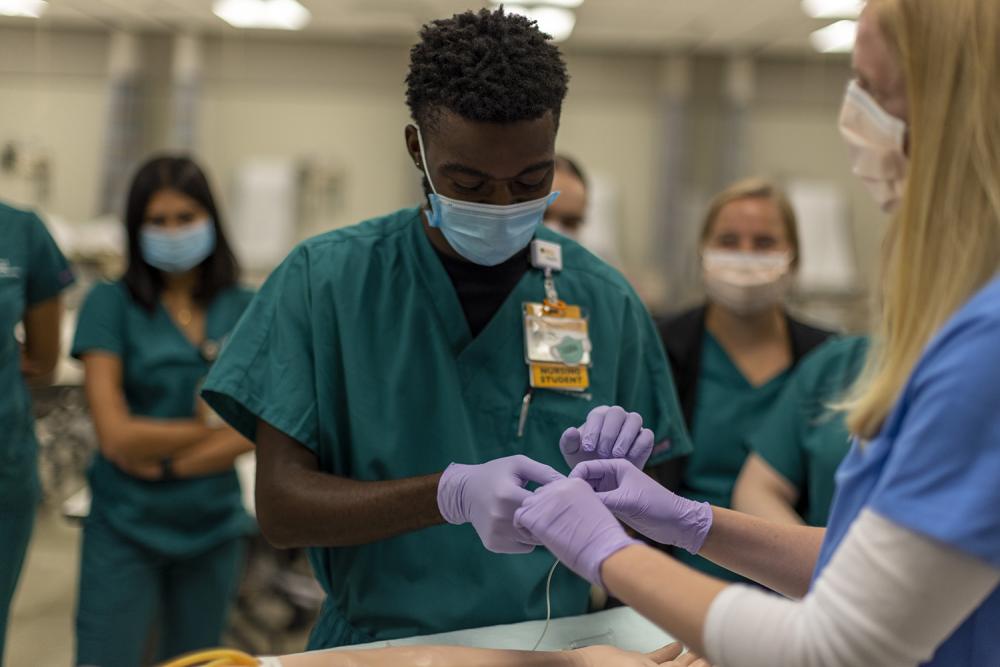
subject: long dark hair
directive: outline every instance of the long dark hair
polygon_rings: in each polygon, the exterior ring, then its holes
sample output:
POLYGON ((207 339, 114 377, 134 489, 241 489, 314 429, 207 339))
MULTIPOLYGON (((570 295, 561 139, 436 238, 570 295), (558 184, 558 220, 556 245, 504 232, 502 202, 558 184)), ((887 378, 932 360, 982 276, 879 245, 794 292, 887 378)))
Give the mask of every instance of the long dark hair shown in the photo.
POLYGON ((153 157, 140 167, 134 177, 129 190, 125 215, 128 249, 128 263, 123 279, 134 300, 151 312, 155 309, 164 283, 162 272, 146 262, 142 254, 140 243, 140 232, 145 220, 148 204, 156 193, 165 189, 175 190, 198 202, 209 214, 215 227, 216 241, 214 251, 197 267, 199 272, 193 295, 199 305, 206 306, 222 291, 235 285, 239 281, 240 268, 225 235, 220 211, 217 207, 207 178, 202 169, 188 156, 165 156, 153 157))

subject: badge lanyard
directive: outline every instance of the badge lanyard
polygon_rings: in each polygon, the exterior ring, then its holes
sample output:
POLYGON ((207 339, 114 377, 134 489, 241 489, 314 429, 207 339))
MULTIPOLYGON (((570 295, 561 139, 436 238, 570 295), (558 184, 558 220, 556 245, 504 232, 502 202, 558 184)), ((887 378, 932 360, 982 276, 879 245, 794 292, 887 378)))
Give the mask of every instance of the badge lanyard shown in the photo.
POLYGON ((543 303, 523 303, 525 358, 529 373, 529 388, 523 399, 518 426, 518 437, 522 437, 534 389, 542 389, 581 394, 589 388, 589 368, 591 364, 591 343, 589 335, 589 320, 581 307, 563 302, 559 297, 555 281, 555 272, 562 270, 561 245, 536 239, 531 246, 532 265, 543 272, 545 296, 543 303))

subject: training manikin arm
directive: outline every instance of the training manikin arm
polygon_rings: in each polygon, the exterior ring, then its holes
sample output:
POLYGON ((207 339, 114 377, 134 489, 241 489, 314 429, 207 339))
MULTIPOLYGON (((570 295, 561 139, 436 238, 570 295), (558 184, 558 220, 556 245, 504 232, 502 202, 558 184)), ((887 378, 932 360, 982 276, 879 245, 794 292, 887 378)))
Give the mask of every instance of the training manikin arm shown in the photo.
MULTIPOLYGON (((670 662, 682 652, 682 645, 674 643, 646 656, 605 646, 597 646, 573 651, 553 652, 539 652, 485 649, 447 646, 399 647, 358 651, 329 652, 318 654, 280 657, 280 667, 402 667, 406 666, 437 667, 466 667, 473 664, 479 667, 641 667, 672 666, 679 663, 670 662)), ((261 667, 269 667, 265 661, 261 667)))
POLYGON ((187 655, 168 663, 163 667, 189 667, 215 665, 230 667, 465 667, 472 665, 479 667, 709 667, 701 658, 689 653, 682 656, 683 646, 677 642, 648 654, 633 653, 608 646, 595 646, 571 651, 547 652, 484 649, 453 646, 421 646, 358 650, 330 651, 274 657, 255 658, 241 652, 228 650, 211 650, 187 655))
POLYGON ((440 474, 389 481, 362 482, 321 472, 316 454, 293 439, 262 421, 258 421, 256 498, 258 521, 264 534, 271 543, 282 548, 313 546, 337 547, 371 543, 443 523, 437 503, 437 488, 440 474))

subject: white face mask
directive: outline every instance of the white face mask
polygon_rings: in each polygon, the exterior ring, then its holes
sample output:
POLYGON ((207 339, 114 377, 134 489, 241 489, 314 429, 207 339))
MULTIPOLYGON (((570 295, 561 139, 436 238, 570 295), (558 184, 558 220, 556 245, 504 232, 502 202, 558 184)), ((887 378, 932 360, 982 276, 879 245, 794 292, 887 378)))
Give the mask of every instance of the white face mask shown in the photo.
POLYGON ((791 267, 792 257, 791 253, 752 253, 722 250, 704 250, 703 255, 704 284, 710 301, 741 315, 752 315, 782 303, 791 285, 791 267))
POLYGON ((841 133, 851 149, 854 174, 860 177, 884 212, 892 212, 897 208, 903 196, 908 168, 908 159, 905 153, 906 124, 883 109, 872 96, 861 88, 855 80, 849 84, 845 97, 839 123, 841 133))

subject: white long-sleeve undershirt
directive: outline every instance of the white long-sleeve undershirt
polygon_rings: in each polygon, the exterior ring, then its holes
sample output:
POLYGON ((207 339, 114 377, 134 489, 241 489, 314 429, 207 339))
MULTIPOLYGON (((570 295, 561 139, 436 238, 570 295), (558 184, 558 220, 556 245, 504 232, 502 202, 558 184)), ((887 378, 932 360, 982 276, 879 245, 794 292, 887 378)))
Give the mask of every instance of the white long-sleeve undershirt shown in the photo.
POLYGON ((707 655, 715 667, 913 667, 931 659, 937 649, 978 606, 1000 585, 1000 569, 865 510, 859 517, 805 599, 794 601, 744 585, 731 586, 719 594, 709 609, 704 638, 707 655))

